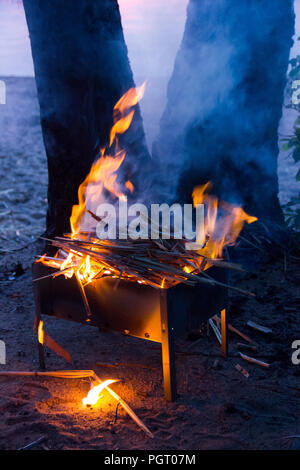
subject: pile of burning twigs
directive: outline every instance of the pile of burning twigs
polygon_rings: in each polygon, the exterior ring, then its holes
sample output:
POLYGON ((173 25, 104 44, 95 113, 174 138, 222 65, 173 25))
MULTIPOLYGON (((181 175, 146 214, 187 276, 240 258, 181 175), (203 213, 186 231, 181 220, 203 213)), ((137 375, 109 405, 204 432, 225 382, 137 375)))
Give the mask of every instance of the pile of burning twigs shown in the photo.
POLYGON ((208 274, 207 269, 212 266, 217 266, 229 269, 242 270, 241 266, 219 259, 209 258, 195 250, 186 250, 186 240, 171 239, 121 240, 114 241, 98 239, 90 233, 84 232, 74 238, 68 234, 51 240, 45 239, 51 246, 56 247, 57 251, 54 257, 43 255, 38 261, 58 269, 49 276, 55 277, 62 274, 68 277, 76 276, 83 286, 95 280, 108 276, 112 277, 118 280, 125 280, 147 285, 160 289, 169 288, 179 283, 183 283, 194 286, 201 282, 210 285, 218 285, 230 288, 249 295, 253 294, 235 287, 221 283, 208 274))

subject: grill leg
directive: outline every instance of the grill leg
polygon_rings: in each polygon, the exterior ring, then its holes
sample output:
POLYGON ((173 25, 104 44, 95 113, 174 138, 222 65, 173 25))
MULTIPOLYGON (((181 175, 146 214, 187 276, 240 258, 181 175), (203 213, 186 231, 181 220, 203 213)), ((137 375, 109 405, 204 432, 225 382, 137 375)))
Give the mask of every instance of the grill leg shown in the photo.
POLYGON ((221 346, 222 350, 222 354, 224 358, 227 358, 228 354, 228 324, 226 308, 221 311, 221 336, 222 342, 221 346))
MULTIPOLYGON (((44 346, 38 342, 38 329, 39 323, 41 320, 41 307, 40 290, 36 284, 38 283, 33 283, 35 284, 34 288, 35 306, 35 311, 34 328, 37 334, 37 340, 38 352, 40 368, 43 369, 47 368, 46 367, 45 365, 45 361, 44 346)), ((36 263, 33 263, 32 267, 32 271, 33 279, 40 276, 38 272, 38 268, 36 263)))
POLYGON ((175 401, 177 395, 176 386, 176 374, 175 359, 174 338, 173 331, 169 327, 169 320, 168 315, 166 294, 163 290, 161 293, 161 300, 160 304, 161 310, 161 321, 162 343, 162 361, 163 371, 164 391, 165 397, 167 401, 175 401))
POLYGON ((40 343, 38 341, 38 350, 39 360, 40 368, 44 370, 46 369, 45 361, 44 346, 40 343))

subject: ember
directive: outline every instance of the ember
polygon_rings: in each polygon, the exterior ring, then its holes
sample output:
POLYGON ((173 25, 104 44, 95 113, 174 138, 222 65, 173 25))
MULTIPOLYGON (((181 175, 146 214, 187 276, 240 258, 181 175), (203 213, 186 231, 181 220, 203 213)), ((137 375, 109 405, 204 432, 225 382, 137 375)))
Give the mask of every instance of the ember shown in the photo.
MULTIPOLYGON (((213 265, 229 269, 242 270, 241 266, 218 259, 209 258, 198 252, 185 250, 186 240, 144 240, 116 241, 100 240, 88 234, 81 234, 81 238, 74 239, 70 236, 57 237, 53 240, 48 240, 53 246, 58 248, 57 258, 53 259, 44 254, 38 261, 46 265, 59 269, 49 276, 54 277, 63 273, 67 279, 75 275, 82 288, 92 281, 108 276, 128 281, 150 285, 155 288, 164 289, 183 283, 194 286, 200 283, 225 286, 206 273, 206 268, 213 265)), ((245 294, 252 294, 233 286, 226 286, 245 294)), ((37 278, 36 281, 43 278, 37 278)))
POLYGON ((98 401, 100 399, 100 395, 103 390, 108 386, 113 383, 117 380, 109 379, 96 386, 92 387, 87 396, 88 397, 83 398, 82 403, 85 405, 95 405, 98 401))

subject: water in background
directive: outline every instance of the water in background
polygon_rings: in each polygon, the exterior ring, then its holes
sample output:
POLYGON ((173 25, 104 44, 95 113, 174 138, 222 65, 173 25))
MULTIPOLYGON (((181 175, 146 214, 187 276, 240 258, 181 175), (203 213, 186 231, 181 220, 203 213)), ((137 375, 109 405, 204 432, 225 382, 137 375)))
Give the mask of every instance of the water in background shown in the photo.
MULTIPOLYGON (((125 36, 129 51, 130 59, 137 85, 147 79, 147 91, 141 104, 148 143, 150 147, 158 131, 159 121, 165 105, 167 84, 172 71, 175 57, 180 43, 184 28, 186 6, 189 0, 153 0, 149 1, 141 0, 119 0, 125 36)), ((27 28, 22 2, 18 0, 0 0, 0 76, 33 76, 34 74, 27 28)), ((7 149, 7 141, 10 140, 10 151, 20 152, 20 140, 17 135, 13 136, 13 130, 22 132, 22 128, 15 125, 14 120, 20 119, 20 113, 23 108, 25 118, 33 113, 23 106, 33 107, 36 115, 36 103, 32 102, 21 94, 30 86, 28 81, 25 87, 22 81, 15 80, 9 84, 8 97, 8 107, 11 94, 16 116, 12 108, 8 114, 12 120, 11 125, 6 119, 4 128, 3 115, 3 108, 0 118, 1 131, 2 136, 5 129, 9 132, 11 139, 0 138, 0 151, 7 149), (17 96, 20 103, 23 99, 23 104, 18 107, 17 96), (12 86, 20 88, 12 91, 12 86)), ((297 169, 292 158, 280 153, 278 167, 281 201, 285 202, 299 191, 295 179, 297 169)), ((280 136, 290 134, 295 118, 295 113, 284 108, 279 130, 280 136)), ((300 0, 295 0, 296 20, 296 37, 300 36, 300 0)), ((296 41, 291 53, 292 57, 300 53, 300 42, 296 41)), ((32 100, 36 99, 36 93, 32 93, 32 100)))

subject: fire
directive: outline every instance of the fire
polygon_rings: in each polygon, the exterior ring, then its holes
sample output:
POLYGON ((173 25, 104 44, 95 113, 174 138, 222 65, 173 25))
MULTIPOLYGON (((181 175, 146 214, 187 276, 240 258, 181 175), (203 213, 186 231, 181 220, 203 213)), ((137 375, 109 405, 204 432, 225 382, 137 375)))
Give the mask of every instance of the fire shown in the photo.
POLYGON ((128 189, 132 194, 134 190, 134 187, 131 181, 126 181, 125 185, 126 189, 128 189))
MULTIPOLYGON (((130 110, 134 105, 135 107, 144 94, 145 88, 145 83, 137 88, 132 88, 124 94, 114 107, 114 124, 111 130, 108 153, 111 153, 114 144, 114 155, 106 154, 105 148, 100 150, 100 157, 93 165, 87 177, 79 187, 78 192, 78 205, 73 205, 70 221, 72 234, 72 238, 76 238, 82 227, 84 216, 88 207, 97 207, 99 203, 105 200, 103 190, 105 189, 114 197, 118 198, 123 201, 128 200, 117 180, 117 172, 122 164, 126 156, 125 151, 119 148, 118 135, 122 134, 127 131, 131 124, 135 110, 130 110)), ((91 281, 95 275, 99 272, 99 266, 93 271, 88 257, 83 257, 79 270, 79 279, 87 283, 91 281)), ((132 193, 134 189, 133 184, 128 180, 125 184, 125 188, 132 193)), ((65 269, 72 261, 72 256, 69 256, 61 269, 65 269)), ((74 270, 69 270, 69 277, 72 277, 74 270)))
POLYGON ((191 273, 192 272, 194 268, 190 266, 184 266, 183 270, 187 273, 191 273))
MULTIPOLYGON (((119 198, 119 200, 126 201, 127 197, 117 180, 117 172, 122 164, 126 156, 125 151, 119 148, 119 141, 118 136, 127 131, 131 124, 135 110, 130 108, 135 107, 144 94, 145 88, 145 83, 139 87, 129 89, 120 99, 114 107, 114 124, 110 132, 109 147, 106 149, 100 149, 100 156, 92 166, 89 173, 78 189, 78 204, 73 206, 70 219, 71 231, 71 237, 75 239, 83 228, 85 215, 87 210, 95 208, 101 203, 105 201, 105 197, 103 193, 104 189, 109 192, 112 197, 119 198)), ((95 275, 99 273, 99 263, 96 267, 91 264, 89 256, 82 256, 78 259, 75 253, 70 252, 64 260, 56 260, 43 255, 38 261, 57 268, 64 272, 65 277, 70 278, 76 273, 77 279, 84 284, 91 282, 95 275)), ((128 192, 133 193, 134 187, 131 181, 127 180, 124 186, 128 192)))
POLYGON ((193 203, 195 207, 198 204, 205 204, 206 214, 204 224, 206 241, 205 246, 199 250, 199 253, 209 258, 221 258, 224 247, 234 245, 236 240, 242 229, 245 222, 249 224, 257 221, 257 218, 249 215, 240 207, 219 200, 216 196, 209 194, 213 184, 209 182, 204 185, 194 188, 193 195, 193 203))
MULTIPOLYGON (((64 274, 68 279, 75 275, 82 291, 84 294, 84 286, 100 276, 110 275, 116 278, 128 279, 140 283, 144 283, 164 289, 169 287, 172 282, 172 270, 162 271, 163 278, 148 280, 144 278, 144 271, 138 274, 133 268, 125 269, 111 265, 111 253, 108 253, 110 244, 113 248, 112 242, 93 238, 92 232, 89 228, 93 217, 101 223, 101 219, 95 214, 97 206, 106 201, 106 194, 121 201, 127 201, 127 194, 134 192, 134 186, 129 179, 123 185, 117 180, 118 172, 126 156, 125 151, 119 147, 119 136, 129 129, 135 112, 134 108, 143 96, 145 89, 145 83, 141 87, 129 89, 114 106, 113 115, 114 123, 110 133, 108 147, 100 150, 100 156, 93 164, 89 173, 78 189, 78 204, 73 206, 70 219, 71 235, 67 235, 65 248, 57 243, 59 249, 54 257, 43 255, 39 261, 60 270, 52 276, 64 274), (88 247, 74 248, 76 238, 88 247)), ((191 275, 208 268, 213 264, 213 260, 222 258, 224 247, 234 244, 242 229, 245 222, 249 224, 258 219, 249 215, 240 207, 221 201, 215 196, 210 193, 212 186, 210 182, 202 186, 195 187, 192 195, 194 207, 198 204, 205 204, 205 218, 204 222, 205 242, 204 246, 198 250, 199 259, 189 258, 179 265, 175 278, 176 282, 191 280, 191 275)), ((150 266, 147 272, 154 272, 150 266)), ((182 246, 188 251, 187 246, 182 246)), ((182 239, 183 244, 187 241, 182 239)))
POLYGON ((101 392, 107 387, 118 380, 109 379, 94 387, 88 392, 88 394, 84 399, 83 397, 82 403, 85 405, 95 405, 99 399, 100 397, 101 392))
POLYGON ((43 321, 40 320, 39 322, 38 329, 38 340, 40 344, 44 344, 44 336, 43 321))
MULTIPOLYGON (((83 217, 87 207, 95 207, 104 200, 103 189, 106 189, 112 196, 124 201, 128 200, 117 180, 117 172, 125 158, 125 151, 119 148, 119 144, 118 135, 122 134, 127 131, 131 124, 135 110, 130 110, 134 105, 135 107, 144 94, 145 88, 145 83, 139 87, 128 90, 119 100, 114 107, 114 124, 111 130, 109 146, 107 150, 101 149, 99 159, 93 164, 89 174, 84 181, 79 187, 78 194, 78 205, 73 206, 70 222, 73 238, 77 235, 82 227, 83 217), (114 144, 114 155, 106 154, 111 152, 114 144)), ((131 192, 133 192, 133 184, 128 180, 124 186, 131 192)))

